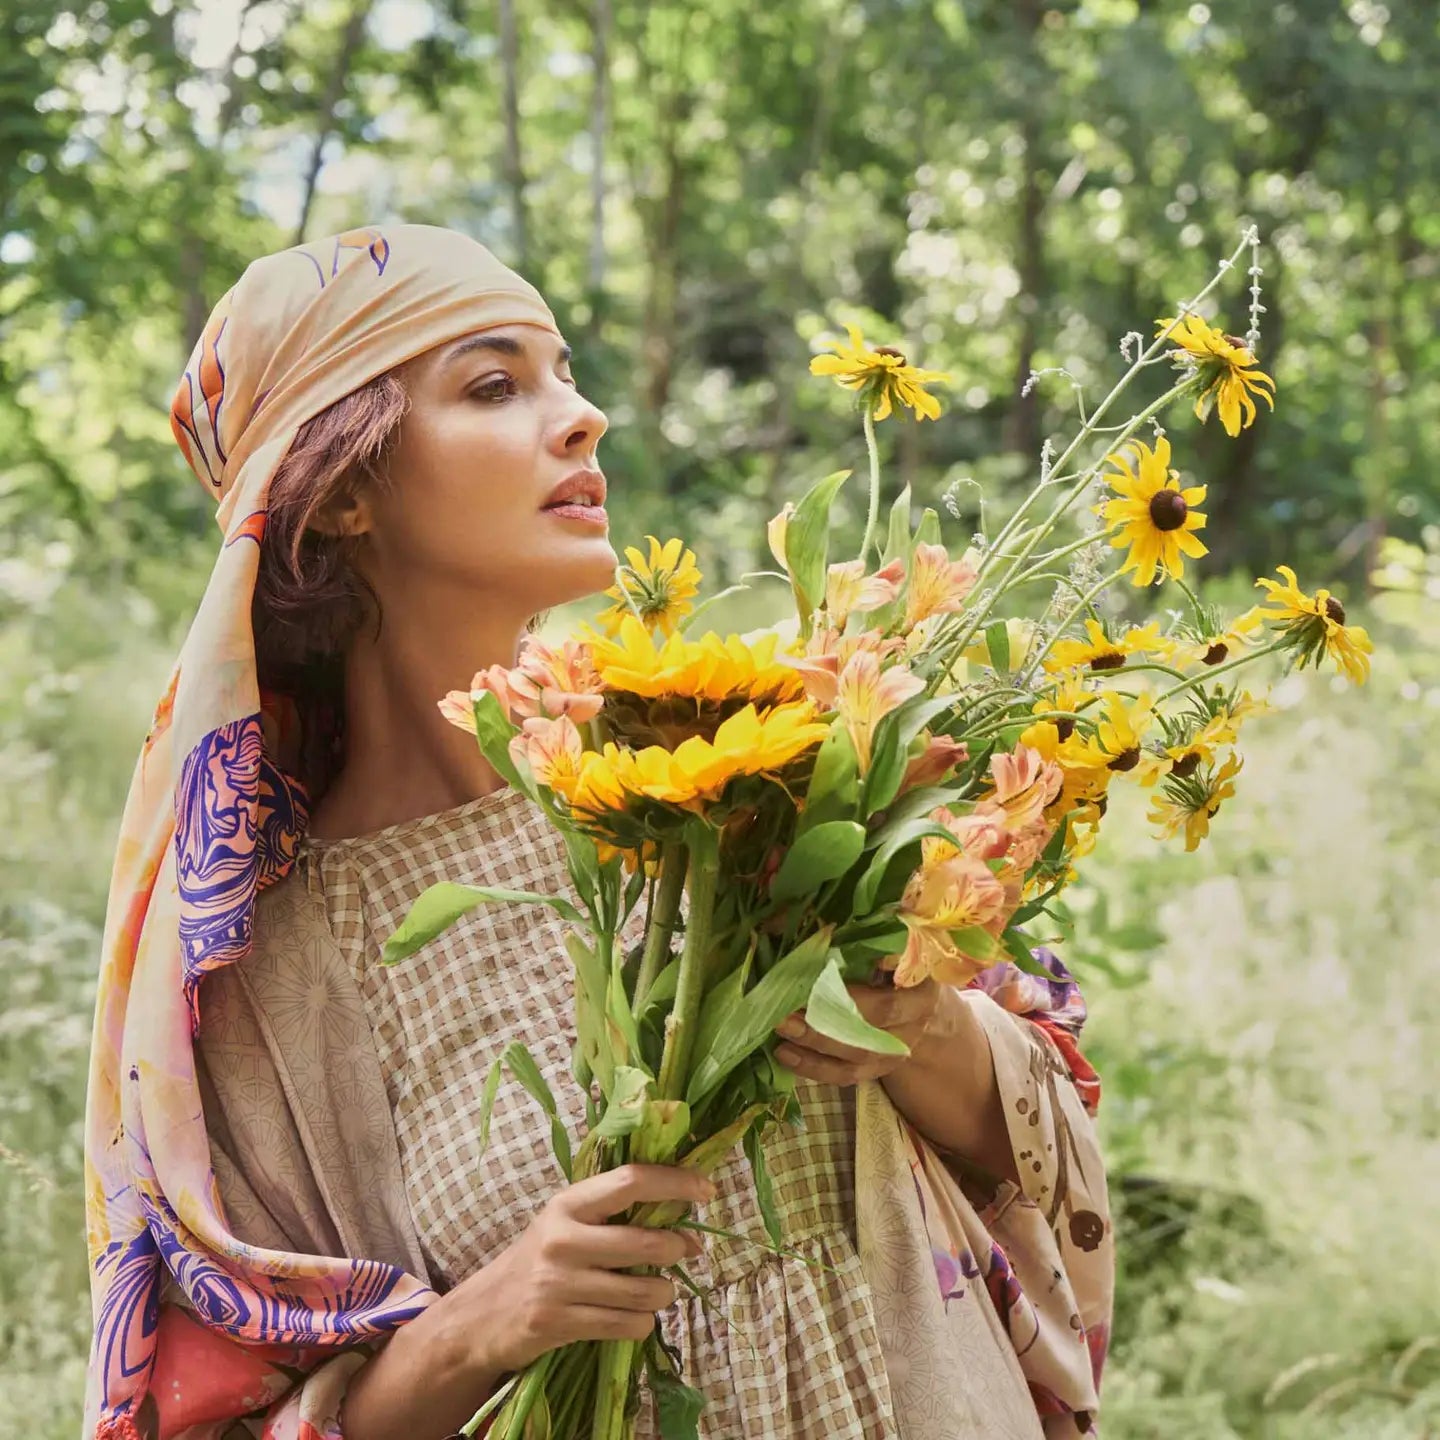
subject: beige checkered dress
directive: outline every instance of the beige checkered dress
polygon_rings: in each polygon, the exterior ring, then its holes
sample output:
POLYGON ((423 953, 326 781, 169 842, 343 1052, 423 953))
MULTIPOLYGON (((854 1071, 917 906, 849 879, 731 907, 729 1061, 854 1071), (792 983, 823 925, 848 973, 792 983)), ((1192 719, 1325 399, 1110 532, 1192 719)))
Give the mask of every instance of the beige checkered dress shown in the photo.
MULTIPOLYGON (((504 791, 442 813, 349 840, 304 842, 296 873, 281 886, 302 885, 323 904, 330 931, 352 968, 375 1042, 398 1143, 404 1192, 432 1284, 450 1289, 512 1243, 562 1182, 539 1108, 519 1085, 507 1080, 498 1096, 487 1153, 479 1154, 477 1120, 483 1076, 490 1062, 512 1038, 528 1043, 575 1137, 584 1133, 583 1101, 570 1075, 572 991, 561 920, 546 906, 498 905, 479 909, 408 960, 391 969, 378 964, 379 949, 419 893, 441 878, 553 893, 570 893, 561 845, 540 812, 516 792, 504 791)), ((661 1316, 665 1334, 682 1354, 685 1373, 709 1398, 701 1433, 712 1440, 764 1435, 784 1440, 872 1440, 897 1434, 871 1294, 857 1254, 854 1198, 855 1092, 801 1083, 805 1129, 771 1133, 765 1149, 786 1231, 784 1242, 817 1265, 775 1257, 755 1246, 716 1237, 691 1272, 709 1299, 683 1298, 661 1316)), ((720 1193, 705 1212, 709 1223, 763 1239, 747 1161, 738 1153, 716 1177, 720 1193)), ((638 1433, 656 1434, 646 1405, 638 1433)))

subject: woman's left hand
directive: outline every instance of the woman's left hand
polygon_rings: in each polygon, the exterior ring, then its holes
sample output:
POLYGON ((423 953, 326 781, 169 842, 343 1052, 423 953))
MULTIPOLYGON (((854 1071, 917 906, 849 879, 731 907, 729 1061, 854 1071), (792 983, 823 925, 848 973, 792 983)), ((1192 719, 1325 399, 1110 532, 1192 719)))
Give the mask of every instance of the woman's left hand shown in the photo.
POLYGON ((910 1062, 916 1045, 928 1031, 938 1012, 941 986, 929 979, 911 988, 878 987, 863 983, 850 983, 846 987, 866 1021, 897 1036, 911 1048, 912 1055, 884 1055, 848 1046, 817 1033, 806 1024, 803 1010, 792 1013, 775 1030, 784 1042, 776 1048, 776 1059, 799 1076, 822 1083, 845 1086, 883 1077, 910 1062))

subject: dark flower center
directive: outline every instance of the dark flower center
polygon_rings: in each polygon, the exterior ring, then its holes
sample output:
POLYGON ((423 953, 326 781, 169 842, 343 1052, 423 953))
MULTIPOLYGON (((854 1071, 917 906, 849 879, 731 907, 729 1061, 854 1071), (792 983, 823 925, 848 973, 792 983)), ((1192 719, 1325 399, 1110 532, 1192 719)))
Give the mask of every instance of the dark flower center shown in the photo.
POLYGON ((1200 762, 1201 757, 1198 751, 1191 751, 1172 764, 1172 774, 1178 778, 1186 778, 1193 774, 1200 762))
POLYGON ((1216 642, 1210 646, 1203 658, 1203 663, 1208 666, 1216 665, 1222 662, 1228 654, 1228 646, 1222 642, 1216 642))
POLYGON ((893 347, 887 346, 876 346, 874 353, 888 356, 896 358, 902 366, 907 363, 905 355, 899 350, 893 347))
POLYGON ((1134 768, 1138 763, 1141 757, 1140 747, 1132 747, 1122 752, 1109 762, 1108 769, 1117 772, 1126 772, 1134 768))
POLYGON ((1062 718, 1055 721, 1058 739, 1063 742, 1071 737, 1075 729, 1075 720, 1068 718, 1062 718))
POLYGON ((1153 496, 1149 505, 1149 512, 1152 522, 1159 531, 1168 532, 1181 528, 1185 523, 1188 513, 1188 506, 1182 495, 1177 491, 1163 488, 1153 496))
POLYGON ((1126 657, 1124 653, 1116 651, 1102 653, 1090 659, 1090 667, 1092 671, 1105 671, 1123 668, 1126 662, 1126 657))
POLYGON ((1325 603, 1325 612, 1328 618, 1338 625, 1345 625, 1346 613, 1342 604, 1334 596, 1327 596, 1325 603))

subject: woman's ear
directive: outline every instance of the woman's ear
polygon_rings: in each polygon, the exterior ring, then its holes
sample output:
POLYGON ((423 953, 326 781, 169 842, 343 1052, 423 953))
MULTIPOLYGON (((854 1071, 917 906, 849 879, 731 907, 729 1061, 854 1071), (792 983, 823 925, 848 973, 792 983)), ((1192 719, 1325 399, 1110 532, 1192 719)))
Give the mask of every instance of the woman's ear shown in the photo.
POLYGON ((307 527, 323 534, 338 537, 352 537, 367 533, 373 526, 373 515, 366 497, 362 495, 340 495, 311 517, 307 527))

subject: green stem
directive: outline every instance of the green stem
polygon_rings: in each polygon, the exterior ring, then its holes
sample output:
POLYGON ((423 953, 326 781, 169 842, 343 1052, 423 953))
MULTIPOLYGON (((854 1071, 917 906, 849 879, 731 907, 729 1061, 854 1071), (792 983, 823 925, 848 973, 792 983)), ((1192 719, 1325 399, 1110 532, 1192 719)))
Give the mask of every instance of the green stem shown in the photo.
POLYGON ((661 867, 654 911, 650 917, 634 992, 633 1011, 638 1016, 643 1006, 645 997, 670 953, 671 942, 676 926, 687 873, 688 853, 682 841, 667 841, 662 848, 661 867))
POLYGON ((638 1342, 628 1340, 608 1340, 600 1342, 595 1408, 590 1440, 625 1440, 625 1410, 630 1388, 633 1359, 638 1342))
POLYGON ((863 426, 869 464, 869 491, 866 527, 859 556, 865 562, 878 527, 880 499, 880 477, 879 460, 871 404, 867 401, 863 414, 863 426))
POLYGON ((497 1440, 521 1440, 530 1413, 544 1389, 559 1352, 553 1349, 538 1357, 522 1373, 519 1384, 497 1419, 495 1430, 497 1440))
POLYGON ((674 1003, 666 1024, 665 1044, 657 1084, 659 1099, 681 1099, 688 1079, 689 1061, 704 991, 706 959, 710 945, 718 867, 718 835, 706 821, 697 819, 690 827, 689 907, 674 1003))
POLYGON ((1021 680, 1027 684, 1038 671, 1047 655, 1079 613, 1090 604, 1098 594, 1121 578, 1121 570, 1104 577, 1081 596, 1038 653, 1027 661, 1025 674, 1021 680))
POLYGON ((1154 702, 1156 708, 1166 700, 1186 689, 1208 682, 1222 674, 1240 667, 1287 647, 1287 641, 1283 637, 1270 645, 1209 668, 1205 671, 1190 677, 1158 696, 1154 702))

